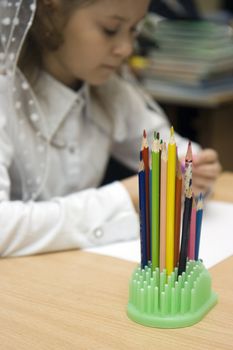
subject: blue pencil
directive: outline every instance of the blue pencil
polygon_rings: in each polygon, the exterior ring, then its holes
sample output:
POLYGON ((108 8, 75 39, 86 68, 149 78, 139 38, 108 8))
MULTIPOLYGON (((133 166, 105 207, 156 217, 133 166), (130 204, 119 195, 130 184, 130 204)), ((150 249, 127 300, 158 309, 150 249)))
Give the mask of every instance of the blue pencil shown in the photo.
POLYGON ((147 264, 148 266, 147 244, 146 219, 146 203, 145 182, 145 177, 144 162, 140 161, 138 176, 139 182, 139 203, 140 223, 140 233, 141 253, 141 268, 143 269, 147 264))
POLYGON ((201 230, 203 213, 203 196, 201 193, 198 198, 197 206, 196 219, 196 234, 195 251, 195 260, 198 260, 199 256, 199 251, 201 234, 201 230))

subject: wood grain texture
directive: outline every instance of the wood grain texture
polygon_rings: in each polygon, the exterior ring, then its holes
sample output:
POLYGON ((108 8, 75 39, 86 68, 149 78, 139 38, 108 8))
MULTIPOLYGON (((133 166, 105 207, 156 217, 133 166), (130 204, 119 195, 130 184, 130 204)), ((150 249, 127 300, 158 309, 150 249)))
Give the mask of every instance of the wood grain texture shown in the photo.
POLYGON ((128 297, 128 283, 135 264, 114 258, 78 251, 60 253, 21 258, 1 259, 0 264, 0 272, 1 276, 0 291, 0 348, 4 350, 37 350, 62 349, 66 350, 99 349, 103 350, 140 349, 157 349, 161 350, 174 348, 187 350, 202 349, 211 350, 232 349, 233 339, 233 300, 232 296, 233 284, 232 272, 233 264, 233 257, 226 260, 211 270, 214 290, 219 294, 219 302, 201 322, 189 328, 170 330, 164 330, 144 327, 129 320, 126 314, 126 308, 128 297))

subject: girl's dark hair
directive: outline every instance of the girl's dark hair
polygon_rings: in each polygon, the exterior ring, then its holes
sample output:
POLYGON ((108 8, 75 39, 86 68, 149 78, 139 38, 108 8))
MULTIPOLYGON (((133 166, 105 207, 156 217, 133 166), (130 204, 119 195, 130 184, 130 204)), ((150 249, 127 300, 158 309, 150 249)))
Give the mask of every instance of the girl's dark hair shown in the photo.
POLYGON ((37 8, 33 22, 23 46, 19 59, 18 66, 27 77, 31 83, 36 79, 37 73, 42 66, 42 51, 46 49, 52 51, 58 49, 63 42, 63 37, 62 32, 65 25, 68 20, 70 15, 74 9, 83 6, 85 6, 98 0, 59 0, 59 5, 57 5, 51 0, 37 0, 37 8))

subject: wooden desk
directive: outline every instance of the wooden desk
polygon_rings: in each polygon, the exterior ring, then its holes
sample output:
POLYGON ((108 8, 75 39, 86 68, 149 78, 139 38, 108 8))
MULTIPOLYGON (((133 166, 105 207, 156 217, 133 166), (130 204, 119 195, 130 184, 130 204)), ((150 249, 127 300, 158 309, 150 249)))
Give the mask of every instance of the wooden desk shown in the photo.
POLYGON ((232 272, 233 261, 232 257, 211 269, 214 290, 219 294, 219 302, 201 322, 189 328, 170 330, 148 328, 137 324, 128 319, 126 312, 126 306, 128 298, 128 282, 135 264, 114 258, 78 251, 13 259, 1 259, 0 264, 1 277, 0 290, 0 344, 2 350, 66 350, 98 349, 105 350, 134 350, 153 349, 164 350, 177 349, 228 350, 232 349, 233 339, 233 300, 232 296, 233 284, 232 272))
POLYGON ((223 172, 219 177, 215 185, 212 198, 210 199, 216 200, 229 202, 233 202, 233 172, 223 172))

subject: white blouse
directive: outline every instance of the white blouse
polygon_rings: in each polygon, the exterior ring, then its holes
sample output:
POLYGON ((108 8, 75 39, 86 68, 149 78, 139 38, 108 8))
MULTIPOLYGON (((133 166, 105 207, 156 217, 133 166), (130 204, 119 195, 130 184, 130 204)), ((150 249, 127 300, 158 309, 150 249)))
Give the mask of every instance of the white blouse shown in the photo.
MULTIPOLYGON (((4 76, 0 80, 0 242, 0 256, 17 256, 69 249, 89 247, 137 237, 139 230, 138 218, 127 192, 120 182, 98 187, 103 179, 110 155, 137 172, 143 128, 146 129, 150 141, 154 131, 159 131, 164 141, 169 139, 169 123, 159 107, 151 100, 145 97, 139 89, 124 81, 120 77, 115 77, 94 92, 85 84, 77 93, 63 85, 47 74, 42 73, 35 87, 35 93, 47 123, 47 135, 28 117, 24 129, 24 135, 18 135, 26 138, 26 147, 16 154, 7 126, 7 112, 4 103, 6 98, 4 76), (36 181, 43 165, 35 153, 44 151, 35 148, 35 135, 39 133, 49 141, 47 152, 49 156, 45 171, 46 175, 37 201, 22 201, 22 183, 16 161, 26 167, 30 168, 31 179, 36 181)), ((186 153, 187 141, 176 135, 180 155, 186 153)))

